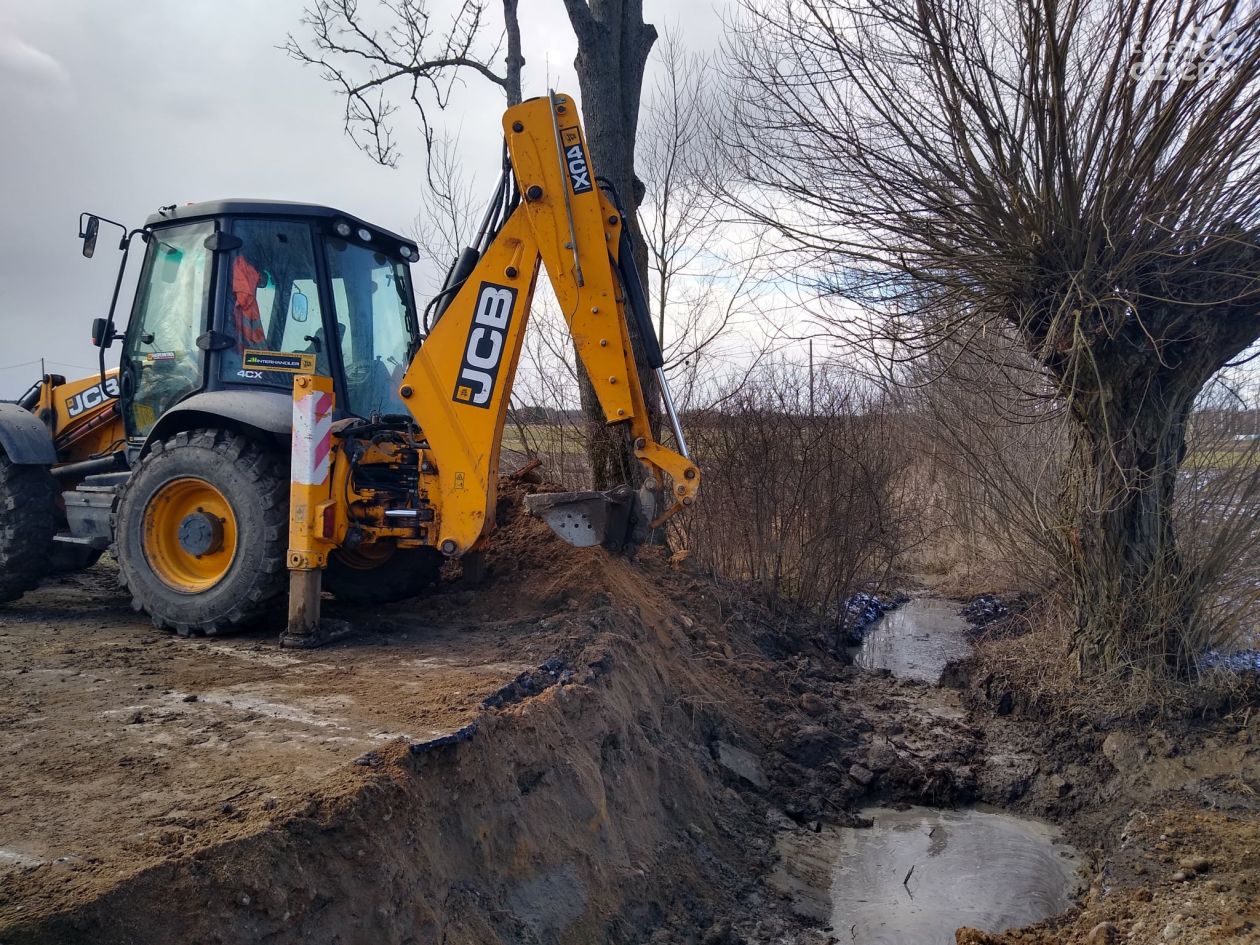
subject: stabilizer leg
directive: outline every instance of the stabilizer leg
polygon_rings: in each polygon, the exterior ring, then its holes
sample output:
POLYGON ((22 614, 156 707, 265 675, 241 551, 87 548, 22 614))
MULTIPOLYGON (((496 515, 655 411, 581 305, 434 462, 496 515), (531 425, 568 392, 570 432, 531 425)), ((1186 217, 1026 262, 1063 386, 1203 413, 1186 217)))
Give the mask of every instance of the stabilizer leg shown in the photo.
POLYGON ((290 570, 290 584, 287 626, 279 641, 282 647, 307 649, 318 647, 349 635, 352 631, 352 626, 348 621, 321 618, 322 569, 290 570))
POLYGON ((291 453, 290 509, 288 566, 290 573, 287 627, 280 639, 281 646, 301 648, 316 647, 348 634, 352 628, 348 622, 336 620, 320 620, 322 579, 329 541, 316 533, 317 510, 320 502, 327 498, 332 450, 331 429, 335 399, 331 378, 315 375, 299 375, 294 381, 291 453))

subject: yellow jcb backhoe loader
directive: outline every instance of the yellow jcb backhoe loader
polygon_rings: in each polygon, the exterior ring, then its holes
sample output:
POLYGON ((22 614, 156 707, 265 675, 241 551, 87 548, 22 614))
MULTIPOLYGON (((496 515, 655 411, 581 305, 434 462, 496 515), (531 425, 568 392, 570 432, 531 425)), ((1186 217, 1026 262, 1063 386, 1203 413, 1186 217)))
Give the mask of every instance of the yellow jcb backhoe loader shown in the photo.
POLYGON ((647 477, 642 489, 531 496, 529 508, 572 544, 624 547, 694 501, 700 484, 673 407, 616 194, 594 174, 573 98, 554 94, 510 108, 504 116, 505 154, 502 174, 473 243, 459 257, 419 321, 408 266, 418 257, 415 243, 343 212, 320 206, 256 200, 223 200, 163 208, 137 230, 85 213, 79 222, 85 257, 93 254, 101 224, 120 227, 122 256, 109 314, 93 323, 92 338, 101 351, 99 376, 75 382, 47 375, 15 404, 0 404, 0 598, 14 599, 52 570, 85 567, 111 546, 134 607, 181 634, 214 634, 282 611, 288 591, 287 643, 309 646, 320 640, 319 592, 362 604, 412 597, 436 580, 442 561, 482 547, 494 525, 499 457, 506 413, 540 267, 545 265, 573 339, 610 424, 626 424, 647 477), (677 452, 654 440, 629 339, 627 318, 635 319, 662 388, 677 452), (119 333, 113 321, 130 249, 137 238, 146 248, 127 331, 119 333), (104 351, 121 338, 120 365, 107 371, 104 351))

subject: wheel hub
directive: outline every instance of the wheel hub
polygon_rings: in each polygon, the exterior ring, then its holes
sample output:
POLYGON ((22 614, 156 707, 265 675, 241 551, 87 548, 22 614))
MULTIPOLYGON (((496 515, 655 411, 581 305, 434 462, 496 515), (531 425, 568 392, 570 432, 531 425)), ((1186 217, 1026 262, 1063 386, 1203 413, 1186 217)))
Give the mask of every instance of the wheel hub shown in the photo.
POLYGON ((238 525, 232 505, 224 493, 208 481, 198 477, 188 476, 170 480, 157 489, 145 508, 143 523, 144 553, 155 575, 174 590, 189 594, 203 593, 216 586, 228 575, 236 556, 238 525))
POLYGON ((223 547, 223 522, 217 517, 207 513, 203 509, 199 508, 184 518, 180 524, 178 532, 178 539, 180 547, 189 554, 198 557, 218 551, 223 547))

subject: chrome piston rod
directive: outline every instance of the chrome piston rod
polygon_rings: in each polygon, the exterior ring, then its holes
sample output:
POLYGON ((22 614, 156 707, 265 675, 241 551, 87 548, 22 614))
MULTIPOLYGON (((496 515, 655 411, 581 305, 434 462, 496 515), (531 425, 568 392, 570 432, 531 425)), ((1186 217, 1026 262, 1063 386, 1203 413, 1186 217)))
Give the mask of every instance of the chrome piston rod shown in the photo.
POLYGON ((690 455, 673 400, 670 388, 662 367, 657 367, 654 372, 660 387, 665 408, 678 448, 678 452, 685 458, 690 459, 690 455))

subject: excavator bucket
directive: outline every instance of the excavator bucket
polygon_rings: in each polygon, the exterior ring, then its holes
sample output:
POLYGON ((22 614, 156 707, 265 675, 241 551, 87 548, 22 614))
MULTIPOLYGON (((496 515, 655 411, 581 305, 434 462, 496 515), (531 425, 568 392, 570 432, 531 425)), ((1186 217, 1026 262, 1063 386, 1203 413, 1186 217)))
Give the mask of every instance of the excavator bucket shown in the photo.
POLYGON ((655 506, 655 493, 645 488, 635 492, 626 485, 607 491, 586 491, 529 495, 524 499, 527 510, 544 521, 560 538, 577 547, 602 546, 611 551, 621 551, 645 541, 655 506))

